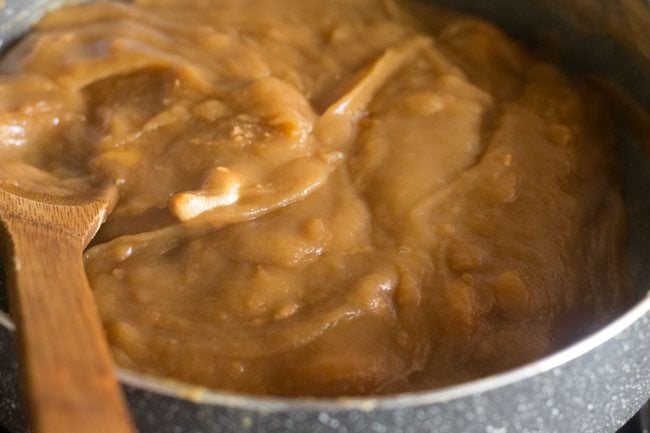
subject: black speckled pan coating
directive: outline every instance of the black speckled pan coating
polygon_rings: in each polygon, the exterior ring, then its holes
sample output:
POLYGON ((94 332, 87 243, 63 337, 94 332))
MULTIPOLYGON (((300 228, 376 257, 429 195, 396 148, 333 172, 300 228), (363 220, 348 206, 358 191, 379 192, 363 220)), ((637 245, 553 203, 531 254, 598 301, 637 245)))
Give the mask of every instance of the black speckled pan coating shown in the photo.
MULTIPOLYGON (((619 122, 621 157, 626 168, 625 201, 632 232, 629 250, 632 271, 639 291, 639 304, 602 330, 555 355, 506 373, 461 385, 431 392, 372 399, 330 400, 267 399, 216 393, 119 371, 132 413, 141 433, 325 433, 613 433, 650 398, 650 260, 650 142, 642 149, 641 143, 619 122)), ((557 61, 572 71, 600 74, 620 84, 645 108, 650 109, 650 4, 645 0, 584 0, 580 2, 553 0, 439 0, 444 4, 488 17, 517 37, 555 53, 557 61)), ((26 420, 22 404, 11 322, 0 312, 0 423, 14 433, 26 433, 26 420)), ((61 0, 5 0, 0 7, 0 47, 4 48, 24 32, 46 9, 72 2, 61 0)), ((7 305, 0 286, 0 309, 7 305)))

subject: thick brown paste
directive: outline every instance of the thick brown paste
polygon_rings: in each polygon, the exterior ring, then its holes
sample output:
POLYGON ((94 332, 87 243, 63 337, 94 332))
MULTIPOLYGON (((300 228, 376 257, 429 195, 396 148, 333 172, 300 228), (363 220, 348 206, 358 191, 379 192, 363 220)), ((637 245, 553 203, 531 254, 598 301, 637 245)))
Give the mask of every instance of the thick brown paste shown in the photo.
POLYGON ((62 193, 107 179, 119 189, 119 202, 85 255, 86 268, 116 361, 123 367, 219 389, 261 394, 326 396, 378 394, 427 389, 483 376, 539 358, 608 319, 626 303, 622 267, 624 215, 612 154, 613 133, 600 100, 551 66, 538 61, 489 24, 418 3, 387 0, 138 0, 65 8, 46 16, 0 63, 0 175, 26 187, 43 186, 62 193))

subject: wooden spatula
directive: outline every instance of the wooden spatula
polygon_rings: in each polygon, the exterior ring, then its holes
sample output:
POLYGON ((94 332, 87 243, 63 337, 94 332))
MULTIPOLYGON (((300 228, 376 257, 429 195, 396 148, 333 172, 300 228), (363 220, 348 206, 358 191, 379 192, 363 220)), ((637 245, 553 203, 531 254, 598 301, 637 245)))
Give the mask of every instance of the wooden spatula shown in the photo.
POLYGON ((27 192, 11 186, 0 185, 0 218, 8 234, 3 257, 8 276, 11 311, 17 325, 23 380, 31 426, 35 433, 121 433, 134 432, 114 371, 112 362, 85 273, 82 260, 82 252, 111 209, 114 195, 106 193, 89 199, 80 195, 64 197, 48 194, 27 192))

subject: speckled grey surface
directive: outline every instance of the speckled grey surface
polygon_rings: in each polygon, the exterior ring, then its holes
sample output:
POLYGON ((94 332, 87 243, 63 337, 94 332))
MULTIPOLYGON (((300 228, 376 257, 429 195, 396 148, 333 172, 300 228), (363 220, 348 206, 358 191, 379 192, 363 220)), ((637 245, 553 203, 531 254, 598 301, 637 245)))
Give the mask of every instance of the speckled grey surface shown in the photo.
MULTIPOLYGON (((610 433, 615 431, 650 398, 650 300, 646 300, 629 313, 603 330, 558 354, 506 374, 435 392, 374 400, 318 401, 265 400, 210 393, 155 382, 127 373, 121 374, 132 413, 141 433, 325 433, 411 433, 428 432, 451 433, 610 433), (172 395, 190 395, 195 402, 172 395)), ((533 42, 539 40, 559 53, 560 61, 574 70, 603 73, 628 89, 646 108, 650 108, 650 42, 644 35, 631 37, 639 23, 650 22, 650 4, 645 0, 584 0, 577 2, 550 0, 439 0, 492 18, 516 35, 533 42), (620 15, 631 20, 628 33, 625 26, 602 26, 606 19, 595 15, 604 11, 610 13, 624 7, 634 7, 634 15, 620 15), (621 31, 620 42, 635 41, 636 46, 624 47, 607 35, 621 31), (565 23, 580 23, 577 27, 565 23)), ((621 128, 620 137, 623 160, 629 174, 626 178, 626 205, 632 228, 631 264, 641 298, 650 286, 650 157, 641 151, 626 130, 621 128)), ((24 433, 26 428, 21 401, 13 334, 0 324, 0 423, 14 433, 24 433)), ((48 7, 55 7, 64 0, 6 0, 4 8, 0 9, 0 46, 5 46, 48 7), (37 6, 27 12, 20 12, 26 2, 37 6)))

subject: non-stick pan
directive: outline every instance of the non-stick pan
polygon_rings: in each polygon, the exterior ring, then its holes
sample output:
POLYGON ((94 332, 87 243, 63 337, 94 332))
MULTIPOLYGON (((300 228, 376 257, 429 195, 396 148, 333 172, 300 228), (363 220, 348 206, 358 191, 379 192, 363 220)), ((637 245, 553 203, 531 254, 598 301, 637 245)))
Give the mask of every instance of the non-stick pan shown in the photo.
MULTIPOLYGON (((615 432, 650 398, 650 262, 650 146, 643 134, 631 127, 624 110, 618 109, 618 133, 620 154, 625 170, 625 199, 630 225, 629 260, 638 294, 638 304, 602 329, 567 348, 541 360, 501 374, 443 389, 377 398, 360 398, 336 400, 265 398, 215 392, 121 370, 119 374, 138 428, 143 433, 234 433, 238 432, 277 433, 409 433, 428 432, 451 433, 582 433, 615 432)), ((487 17, 532 47, 550 56, 572 74, 590 74, 606 78, 626 91, 642 108, 650 109, 650 3, 646 0, 442 0, 438 2, 487 17)), ((0 312, 0 424, 16 433, 24 433, 27 428, 21 399, 11 320, 0 312)), ((0 3, 0 45, 5 46, 25 32, 44 11, 66 2, 62 0, 5 0, 0 3)))

